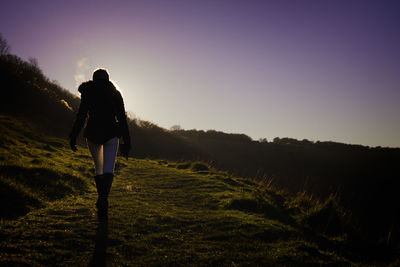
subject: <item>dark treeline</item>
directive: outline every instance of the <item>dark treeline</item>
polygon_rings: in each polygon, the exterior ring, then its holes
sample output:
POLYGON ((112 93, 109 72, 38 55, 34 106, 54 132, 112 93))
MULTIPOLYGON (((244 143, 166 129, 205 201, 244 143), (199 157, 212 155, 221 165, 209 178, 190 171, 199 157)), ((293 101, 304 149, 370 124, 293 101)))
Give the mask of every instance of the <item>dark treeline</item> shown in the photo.
POLYGON ((65 132, 69 129, 72 122, 73 110, 76 110, 79 105, 80 99, 68 92, 56 83, 48 80, 33 60, 29 62, 22 61, 17 55, 0 55, 0 72, 2 84, 2 93, 0 111, 8 114, 23 116, 41 124, 51 133, 60 133, 65 132))
MULTIPOLYGON (((228 171, 236 175, 265 181, 294 194, 305 191, 317 197, 325 198, 334 193, 343 206, 351 211, 355 219, 375 240, 386 241, 390 232, 390 240, 399 242, 400 182, 400 148, 391 148, 371 147, 330 142, 313 142, 306 140, 301 141, 289 138, 275 138, 271 143, 265 140, 255 141, 243 134, 229 134, 212 130, 207 131, 197 130, 183 130, 177 127, 173 130, 166 130, 150 122, 131 117, 128 122, 131 133, 133 147, 132 156, 143 158, 160 158, 178 161, 202 160, 219 169, 228 171)), ((2 92, 0 112, 26 118, 33 121, 48 133, 67 138, 79 105, 80 99, 45 77, 35 61, 26 62, 14 55, 4 54, 0 56, 0 69, 2 84, 2 92)))

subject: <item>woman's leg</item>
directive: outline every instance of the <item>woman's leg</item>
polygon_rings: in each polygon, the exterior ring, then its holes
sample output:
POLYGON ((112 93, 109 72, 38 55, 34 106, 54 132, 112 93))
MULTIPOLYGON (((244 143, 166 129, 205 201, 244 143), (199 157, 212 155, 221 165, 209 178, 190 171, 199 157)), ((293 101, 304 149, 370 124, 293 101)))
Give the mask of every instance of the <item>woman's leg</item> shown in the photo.
POLYGON ((88 147, 90 151, 95 164, 95 175, 94 179, 95 181, 98 194, 98 198, 96 204, 96 206, 98 210, 98 215, 99 219, 103 219, 106 218, 104 205, 105 206, 106 205, 102 199, 103 194, 104 196, 105 186, 103 171, 103 145, 99 144, 96 144, 87 139, 87 141, 88 147))
POLYGON ((108 216, 108 197, 111 187, 113 180, 113 174, 119 139, 115 137, 103 144, 103 174, 101 178, 102 182, 101 183, 102 186, 100 191, 99 200, 100 205, 99 206, 99 219, 103 219, 107 220, 108 216))
POLYGON ((115 161, 116 158, 119 141, 118 137, 114 137, 106 142, 103 146, 103 173, 111 173, 111 175, 114 171, 115 161))
POLYGON ((96 144, 87 139, 87 141, 88 147, 90 151, 95 164, 95 175, 102 175, 103 173, 103 165, 104 167, 103 160, 103 145, 99 144, 96 144))

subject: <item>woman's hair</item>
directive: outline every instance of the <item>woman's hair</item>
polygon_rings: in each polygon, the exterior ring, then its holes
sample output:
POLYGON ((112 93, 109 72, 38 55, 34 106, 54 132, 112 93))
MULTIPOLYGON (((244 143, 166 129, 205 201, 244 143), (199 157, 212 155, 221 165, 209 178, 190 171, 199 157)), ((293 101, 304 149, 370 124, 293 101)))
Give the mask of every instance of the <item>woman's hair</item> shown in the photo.
POLYGON ((98 69, 94 71, 93 76, 93 81, 97 81, 101 80, 105 81, 109 81, 109 75, 106 69, 98 69))

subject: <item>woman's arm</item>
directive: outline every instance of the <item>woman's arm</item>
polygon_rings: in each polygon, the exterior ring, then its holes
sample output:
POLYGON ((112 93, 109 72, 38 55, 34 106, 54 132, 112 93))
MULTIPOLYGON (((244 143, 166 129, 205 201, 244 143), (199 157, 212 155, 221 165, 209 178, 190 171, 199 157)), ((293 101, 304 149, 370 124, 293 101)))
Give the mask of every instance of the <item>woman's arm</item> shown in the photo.
POLYGON ((88 111, 88 107, 86 99, 86 93, 82 92, 81 98, 81 102, 79 108, 75 121, 69 136, 70 140, 70 145, 72 150, 75 151, 77 150, 76 145, 76 140, 86 120, 88 111))
POLYGON ((130 147, 131 143, 130 135, 128 126, 127 121, 126 113, 122 96, 121 96, 120 92, 117 91, 116 100, 117 107, 116 108, 116 115, 119 123, 121 127, 122 135, 122 136, 124 143, 130 147))

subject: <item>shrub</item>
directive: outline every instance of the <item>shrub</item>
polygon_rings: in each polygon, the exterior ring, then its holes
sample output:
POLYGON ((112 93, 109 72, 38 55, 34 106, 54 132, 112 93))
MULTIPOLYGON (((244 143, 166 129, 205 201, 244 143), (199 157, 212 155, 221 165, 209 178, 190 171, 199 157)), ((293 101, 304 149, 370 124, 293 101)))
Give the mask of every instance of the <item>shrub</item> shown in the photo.
POLYGON ((310 209, 308 213, 303 217, 302 221, 311 228, 331 236, 343 234, 349 229, 350 223, 349 215, 340 207, 337 200, 332 196, 323 202, 310 209))
POLYGON ((191 168, 192 170, 197 171, 209 171, 209 167, 204 163, 198 162, 194 162, 196 163, 192 163, 191 168))
POLYGON ((178 164, 176 168, 179 169, 188 169, 191 165, 191 163, 180 163, 182 164, 178 164))

